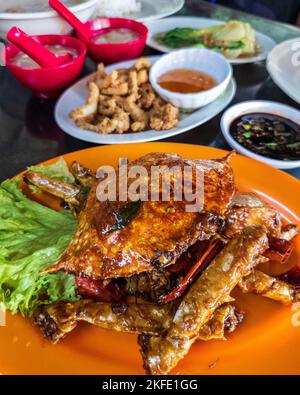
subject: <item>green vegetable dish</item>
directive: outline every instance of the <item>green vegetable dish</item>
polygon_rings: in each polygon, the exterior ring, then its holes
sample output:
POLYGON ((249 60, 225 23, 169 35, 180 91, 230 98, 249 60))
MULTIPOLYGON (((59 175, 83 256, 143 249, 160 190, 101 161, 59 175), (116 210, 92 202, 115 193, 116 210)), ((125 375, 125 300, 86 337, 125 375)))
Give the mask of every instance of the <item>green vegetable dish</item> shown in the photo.
POLYGON ((249 57, 258 54, 262 50, 256 45, 255 33, 250 24, 244 22, 232 20, 224 24, 207 27, 198 29, 186 27, 182 28, 176 28, 164 33, 160 33, 154 38, 158 43, 167 47, 176 49, 186 47, 207 47, 223 54, 225 57, 234 59, 241 57, 249 57))

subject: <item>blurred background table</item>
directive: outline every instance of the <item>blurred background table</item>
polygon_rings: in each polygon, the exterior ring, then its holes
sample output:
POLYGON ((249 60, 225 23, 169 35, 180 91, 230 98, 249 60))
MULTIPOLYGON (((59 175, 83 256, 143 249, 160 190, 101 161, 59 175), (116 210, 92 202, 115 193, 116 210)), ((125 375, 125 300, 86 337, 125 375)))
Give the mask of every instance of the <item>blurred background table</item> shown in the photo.
MULTIPOLYGON (((94 145, 73 138, 62 131, 56 124, 53 116, 55 101, 48 101, 33 97, 27 89, 23 87, 12 77, 4 67, 0 67, 0 180, 10 177, 25 169, 29 165, 35 164, 55 156, 73 151, 90 147, 94 145)), ((250 22, 255 29, 270 36, 278 43, 291 38, 300 37, 300 29, 293 26, 269 20, 199 0, 187 0, 185 6, 177 15, 199 16, 222 20, 238 19, 250 22)), ((268 74, 264 61, 253 64, 234 66, 234 74, 237 84, 237 93, 232 103, 255 99, 262 100, 273 100, 287 104, 300 109, 299 105, 287 97, 273 82, 268 74)), ((229 149, 220 132, 220 114, 210 121, 203 125, 190 131, 165 140, 175 142, 203 145, 229 149)), ((83 72, 83 76, 95 70, 95 64, 88 58, 83 72)), ((289 171, 295 177, 300 178, 300 169, 289 171)), ((152 50, 146 48, 145 55, 157 54, 152 50)))

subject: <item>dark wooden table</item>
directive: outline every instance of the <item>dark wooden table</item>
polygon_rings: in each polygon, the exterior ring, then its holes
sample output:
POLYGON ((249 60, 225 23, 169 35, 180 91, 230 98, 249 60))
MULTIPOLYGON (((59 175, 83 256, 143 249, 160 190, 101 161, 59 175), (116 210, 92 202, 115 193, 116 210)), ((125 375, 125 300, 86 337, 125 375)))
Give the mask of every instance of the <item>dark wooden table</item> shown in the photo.
MULTIPOLYGON (((66 134, 56 125, 53 114, 55 101, 43 100, 33 97, 29 91, 18 83, 8 72, 5 67, 0 67, 0 180, 10 177, 23 170, 29 165, 35 164, 61 154, 93 146, 93 144, 84 142, 73 138, 66 134)), ((234 76, 236 80, 238 89, 232 104, 246 100, 259 99, 273 100, 285 103, 300 109, 298 105, 286 96, 273 82, 269 76, 264 62, 254 64, 234 66, 234 76)), ((226 20, 234 18, 250 21, 256 29, 271 36, 278 42, 295 37, 300 37, 300 30, 295 27, 263 19, 199 0, 188 0, 184 8, 180 11, 179 15, 196 15, 208 17, 215 19, 226 20)), ((190 131, 165 140, 168 141, 201 145, 206 145, 223 148, 228 148, 220 132, 220 114, 205 124, 190 131)), ((95 68, 95 64, 88 58, 82 75, 90 74, 95 68)), ((300 168, 289 172, 300 179, 300 168)), ((149 55, 157 52, 147 49, 144 54, 149 55)))

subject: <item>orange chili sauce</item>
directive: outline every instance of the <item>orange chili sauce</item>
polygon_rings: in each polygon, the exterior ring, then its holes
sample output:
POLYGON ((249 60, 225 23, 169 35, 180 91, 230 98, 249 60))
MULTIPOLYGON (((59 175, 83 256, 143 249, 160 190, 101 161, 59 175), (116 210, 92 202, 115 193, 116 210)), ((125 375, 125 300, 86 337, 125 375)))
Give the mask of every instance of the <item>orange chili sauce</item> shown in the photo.
POLYGON ((173 92, 186 94, 191 93, 196 93, 210 89, 217 85, 216 81, 213 77, 206 73, 200 71, 188 69, 175 69, 168 72, 160 76, 157 82, 162 88, 173 92))

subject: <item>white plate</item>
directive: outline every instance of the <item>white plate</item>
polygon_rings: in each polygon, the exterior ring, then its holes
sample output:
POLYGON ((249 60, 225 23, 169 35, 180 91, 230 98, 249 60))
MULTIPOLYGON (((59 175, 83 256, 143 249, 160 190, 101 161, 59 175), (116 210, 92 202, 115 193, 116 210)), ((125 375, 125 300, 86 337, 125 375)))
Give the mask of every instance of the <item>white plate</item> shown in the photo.
POLYGON ((141 22, 146 22, 163 18, 174 14, 180 10, 184 5, 185 0, 138 0, 141 4, 141 8, 139 12, 134 13, 122 14, 122 17, 127 18, 133 19, 137 20, 141 22))
MULTIPOLYGON (((60 128, 70 135, 81 140, 87 141, 98 144, 119 144, 145 142, 159 140, 179 134, 192 129, 206 122, 214 117, 226 108, 228 104, 232 101, 236 91, 236 85, 234 80, 232 79, 224 93, 210 104, 192 113, 185 114, 181 114, 179 123, 177 127, 167 131, 158 131, 152 130, 136 133, 114 134, 104 135, 78 128, 75 124, 69 117, 69 113, 75 108, 84 104, 88 93, 87 82, 91 79, 91 75, 79 81, 67 90, 59 99, 55 108, 55 119, 60 128)), ((119 68, 127 68, 132 66, 135 60, 107 66, 105 71, 110 72, 114 69, 119 68)), ((158 55, 147 58, 153 63, 160 58, 158 55)))
MULTIPOLYGON (((219 25, 225 22, 223 21, 210 19, 198 17, 173 17, 158 21, 153 21, 146 24, 149 30, 149 34, 147 44, 151 48, 167 53, 174 51, 174 49, 161 45, 154 39, 155 35, 159 33, 166 32, 177 27, 180 28, 186 27, 193 28, 204 28, 215 25, 219 25)), ((264 60, 267 58, 268 54, 276 45, 275 41, 268 36, 258 32, 256 32, 256 40, 258 45, 263 49, 262 53, 252 57, 233 59, 228 59, 229 62, 233 64, 240 64, 251 63, 264 60)))
POLYGON ((300 104, 300 37, 298 38, 283 42, 275 47, 268 56, 267 64, 267 68, 274 82, 291 98, 300 104))

